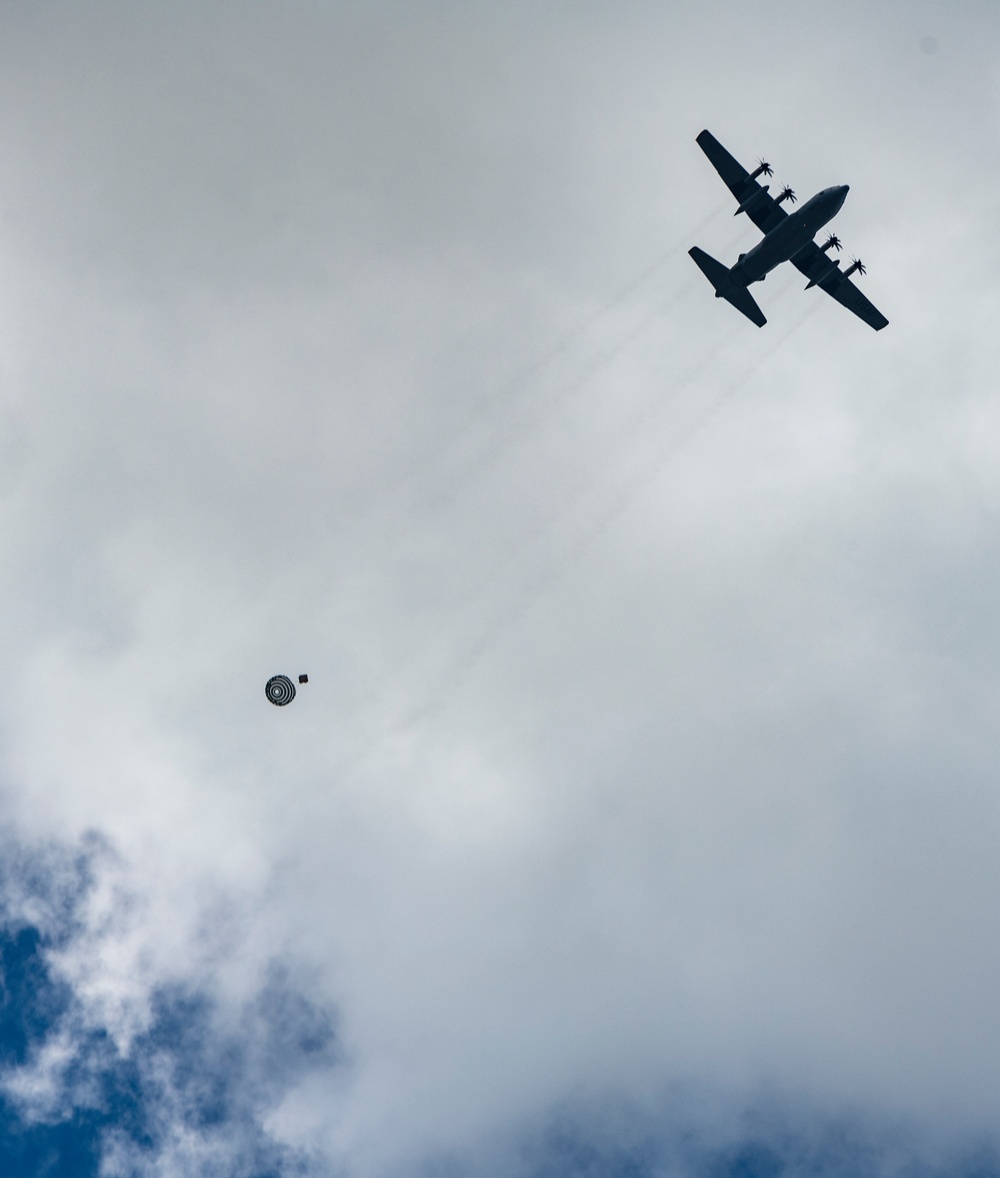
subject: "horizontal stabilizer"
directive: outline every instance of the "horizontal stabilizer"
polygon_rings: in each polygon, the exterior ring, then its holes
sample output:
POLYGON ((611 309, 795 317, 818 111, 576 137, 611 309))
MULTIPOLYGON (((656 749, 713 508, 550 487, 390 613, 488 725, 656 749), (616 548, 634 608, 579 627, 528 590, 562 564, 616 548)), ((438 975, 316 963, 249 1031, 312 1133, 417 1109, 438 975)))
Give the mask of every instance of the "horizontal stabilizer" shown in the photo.
POLYGON ((691 247, 689 254, 712 284, 718 297, 724 298, 760 328, 767 322, 765 316, 745 286, 734 279, 729 269, 698 247, 691 247))

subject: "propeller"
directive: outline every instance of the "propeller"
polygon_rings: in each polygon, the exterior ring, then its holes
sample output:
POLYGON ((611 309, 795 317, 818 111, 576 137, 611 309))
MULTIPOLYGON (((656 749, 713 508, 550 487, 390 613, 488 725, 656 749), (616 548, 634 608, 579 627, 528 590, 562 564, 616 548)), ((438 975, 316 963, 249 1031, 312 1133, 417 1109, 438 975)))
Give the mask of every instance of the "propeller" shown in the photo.
POLYGON ((842 243, 835 233, 831 233, 826 241, 821 248, 824 252, 828 251, 832 248, 839 252, 842 248, 842 243))
POLYGON ((844 273, 844 277, 847 277, 856 271, 861 275, 866 274, 866 268, 861 260, 859 259, 852 258, 852 264, 844 273))
POLYGON ((775 201, 779 204, 786 200, 793 204, 797 202, 797 198, 791 187, 785 186, 775 201))
POLYGON ((770 164, 762 159, 759 159, 758 166, 749 178, 753 180, 762 174, 769 176, 773 175, 773 170, 770 164))

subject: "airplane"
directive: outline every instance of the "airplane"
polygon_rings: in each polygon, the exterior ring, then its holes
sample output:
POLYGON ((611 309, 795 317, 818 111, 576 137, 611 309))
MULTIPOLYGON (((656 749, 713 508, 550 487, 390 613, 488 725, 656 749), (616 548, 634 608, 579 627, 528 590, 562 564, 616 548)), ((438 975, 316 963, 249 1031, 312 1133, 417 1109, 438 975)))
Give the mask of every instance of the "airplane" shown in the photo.
POLYGON ((782 207, 783 202, 796 203, 795 193, 786 186, 777 198, 770 195, 768 184, 759 185, 757 176, 773 174, 770 165, 762 160, 751 174, 705 129, 695 139, 740 204, 734 216, 744 212, 766 236, 751 250, 742 254, 730 269, 696 246, 688 252, 716 290, 716 298, 723 297, 760 328, 767 320, 747 287, 765 278, 768 272, 788 260, 809 280, 805 290, 817 285, 879 332, 889 322, 849 279, 852 274, 867 272, 862 262, 855 258, 846 270, 841 270, 839 260, 831 259, 829 251, 842 249, 840 239, 832 232, 821 248, 813 240, 815 234, 841 210, 849 190, 848 184, 826 188, 808 200, 798 211, 790 214, 782 207))

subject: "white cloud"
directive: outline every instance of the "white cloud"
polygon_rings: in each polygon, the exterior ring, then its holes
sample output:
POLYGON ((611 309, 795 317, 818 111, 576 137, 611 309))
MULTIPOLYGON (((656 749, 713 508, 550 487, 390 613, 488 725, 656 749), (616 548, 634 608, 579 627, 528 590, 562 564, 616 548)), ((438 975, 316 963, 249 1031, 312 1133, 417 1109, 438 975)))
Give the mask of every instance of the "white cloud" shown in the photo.
POLYGON ((362 1175, 504 1131, 579 1090, 642 1096, 684 1077, 751 1094, 760 1083, 974 1127, 995 1124, 997 960, 993 945, 996 703, 993 247, 996 19, 988 6, 823 9, 807 5, 545 9, 175 5, 154 14, 95 3, 6 16, 0 89, 3 439, 4 750, 10 812, 31 833, 67 837, 95 828, 112 840, 132 907, 118 925, 93 914, 91 952, 64 961, 80 990, 129 1041, 157 984, 211 972, 237 1009, 275 951, 310 961, 341 1015, 353 1071, 289 1095, 276 1117, 362 1175), (892 321, 878 336, 792 277, 771 276, 759 296, 771 323, 755 334, 691 271, 689 243, 730 258, 751 239, 692 140, 707 124, 745 161, 762 151, 801 196, 832 181, 853 185, 837 231, 870 266, 865 289, 892 321), (262 684, 274 672, 311 675, 291 708, 268 708, 262 684), (603 313, 610 295, 672 246, 676 251, 603 313))

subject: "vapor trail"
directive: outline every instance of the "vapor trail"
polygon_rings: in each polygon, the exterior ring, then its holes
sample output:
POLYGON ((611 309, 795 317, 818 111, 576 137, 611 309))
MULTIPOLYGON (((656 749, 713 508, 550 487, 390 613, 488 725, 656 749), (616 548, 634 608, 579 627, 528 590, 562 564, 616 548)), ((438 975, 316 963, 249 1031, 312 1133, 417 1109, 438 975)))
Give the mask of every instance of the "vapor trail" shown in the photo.
MULTIPOLYGON (((548 567, 529 580, 505 606, 501 607, 467 649, 448 660, 446 667, 435 676, 439 684, 433 696, 417 706, 404 707, 398 715, 373 724, 355 746, 355 752, 341 764, 341 772, 352 773, 385 739, 402 733, 446 707, 454 691, 492 649, 503 632, 517 623, 540 598, 556 586, 596 539, 627 509, 639 493, 702 433, 729 402, 816 312, 820 304, 817 299, 750 364, 724 387, 707 408, 681 435, 671 438, 644 467, 625 481, 611 500, 576 537, 571 539, 548 567)), ((717 347, 690 368, 681 380, 682 387, 691 384, 720 353, 717 347)), ((532 532, 518 548, 515 557, 553 530, 551 523, 532 532)), ((672 402, 661 403, 656 415, 647 411, 638 423, 633 421, 630 436, 654 417, 668 411, 672 402)), ((397 666, 412 662, 412 653, 397 660, 397 666)), ((467 595, 466 601, 481 596, 482 587, 467 595)))
MULTIPOLYGON (((488 568, 477 576, 476 583, 450 601, 448 613, 451 621, 436 628, 437 632, 429 638, 424 636, 394 657, 391 664, 397 668, 420 664, 422 652, 431 653, 440 647, 449 632, 455 628, 454 620, 461 617, 494 586, 514 562, 556 528, 566 513, 562 506, 557 506, 518 538, 501 549, 494 547, 497 557, 488 568)), ((694 382, 704 369, 717 360, 731 342, 742 334, 745 325, 735 315, 722 318, 729 327, 721 341, 713 341, 699 358, 673 386, 672 393, 677 394, 694 382)), ((668 399, 657 393, 652 406, 647 404, 638 417, 632 417, 611 441, 604 454, 612 453, 620 447, 623 438, 629 439, 651 419, 666 414, 674 405, 677 396, 668 399)), ((588 477, 563 497, 571 503, 577 503, 591 488, 593 480, 588 477)), ((376 704, 385 688, 372 693, 371 703, 376 704)), ((447 584, 447 572, 442 579, 447 584)))
MULTIPOLYGON (((432 469, 499 406, 507 407, 530 387, 555 361, 568 353, 669 261, 687 249, 693 239, 728 206, 721 202, 640 272, 625 283, 596 311, 570 329, 544 351, 524 364, 509 378, 482 399, 471 403, 471 409, 456 426, 430 441, 409 461, 400 462, 391 479, 379 488, 378 502, 346 522, 346 530, 368 531, 375 511, 388 510, 392 501, 406 499, 405 493, 428 471, 432 469)), ((696 284, 697 276, 686 279, 684 286, 645 318, 641 324, 586 364, 581 373, 560 387, 554 395, 505 432, 490 432, 485 439, 493 463, 514 442, 528 432, 547 409, 563 400, 604 368, 660 319, 663 313, 696 284)), ((480 459, 473 457, 435 496, 438 501, 464 482, 472 471, 482 468, 480 459)))
MULTIPOLYGON (((631 504, 641 491, 663 472, 675 458, 709 427, 718 414, 816 312, 821 304, 816 299, 750 366, 729 382, 698 419, 678 437, 671 439, 644 468, 631 476, 618 490, 614 497, 564 549, 553 562, 521 588, 516 597, 494 616, 483 633, 451 664, 434 698, 414 708, 384 733, 384 737, 403 731, 445 707, 455 687, 469 675, 494 646, 502 633, 517 623, 539 599, 557 585, 584 553, 631 504)), ((693 379, 702 366, 688 374, 687 381, 693 379)))
MULTIPOLYGON (((660 451, 649 465, 629 478, 619 489, 614 498, 564 550, 557 562, 530 583, 496 621, 485 636, 474 645, 461 665, 463 673, 472 668, 489 649, 499 632, 519 620, 538 599, 558 583, 589 546, 628 508, 641 491, 663 472, 675 458, 709 427, 722 409, 729 404, 755 375, 816 312, 821 304, 816 300, 751 365, 725 387, 710 405, 702 416, 660 451)), ((687 384, 699 374, 702 366, 687 377, 687 384)))
MULTIPOLYGON (((699 221, 634 277, 625 282, 613 295, 594 312, 558 337, 550 347, 525 363, 507 380, 475 405, 457 432, 464 432, 478 422, 498 404, 505 403, 557 359, 569 351, 575 343, 589 334, 595 327, 664 266, 670 260, 689 248, 692 240, 728 207, 729 202, 720 202, 699 221)), ((444 439, 445 446, 451 439, 444 439)))
MULTIPOLYGON (((706 283, 694 269, 674 292, 658 303, 642 320, 586 361, 576 373, 553 390, 540 396, 523 415, 511 422, 503 432, 493 431, 484 439, 486 447, 478 454, 471 456, 457 473, 435 490, 434 502, 440 502, 458 493, 472 477, 480 478, 484 470, 497 466, 504 454, 530 435, 563 403, 609 367, 694 290, 706 283)), ((639 279, 622 288, 618 296, 588 322, 588 328, 593 326, 606 314, 619 304, 624 296, 682 247, 674 247, 639 279)), ((567 350, 569 346, 551 352, 546 364, 567 350)), ((743 237, 742 233, 724 248, 727 253, 743 237)), ((585 332, 581 329, 572 339, 581 338, 585 332)), ((541 371, 546 365, 538 365, 537 372, 541 371)), ((691 232, 692 237, 698 233, 696 229, 691 232)), ((475 424, 476 417, 467 424, 475 424)))
MULTIPOLYGON (((701 356, 671 382, 670 393, 668 397, 658 390, 612 434, 606 434, 602 448, 602 460, 605 465, 611 465, 615 456, 628 446, 641 431, 645 431, 674 410, 680 395, 693 385, 709 368, 717 365, 720 358, 734 341, 745 336, 746 323, 735 315, 724 315, 723 322, 728 325, 720 340, 711 342, 701 356)), ((505 568, 557 528, 567 512, 557 506, 528 529, 513 543, 506 546, 493 568, 480 578, 480 585, 468 591, 452 607, 452 613, 459 613, 480 596, 486 586, 494 584, 505 568)), ((594 479, 588 475, 562 494, 564 502, 574 505, 580 502, 593 487, 594 479)), ((788 276, 778 287, 779 296, 792 287, 795 278, 788 276)), ((785 336, 774 342, 775 348, 785 336)))

